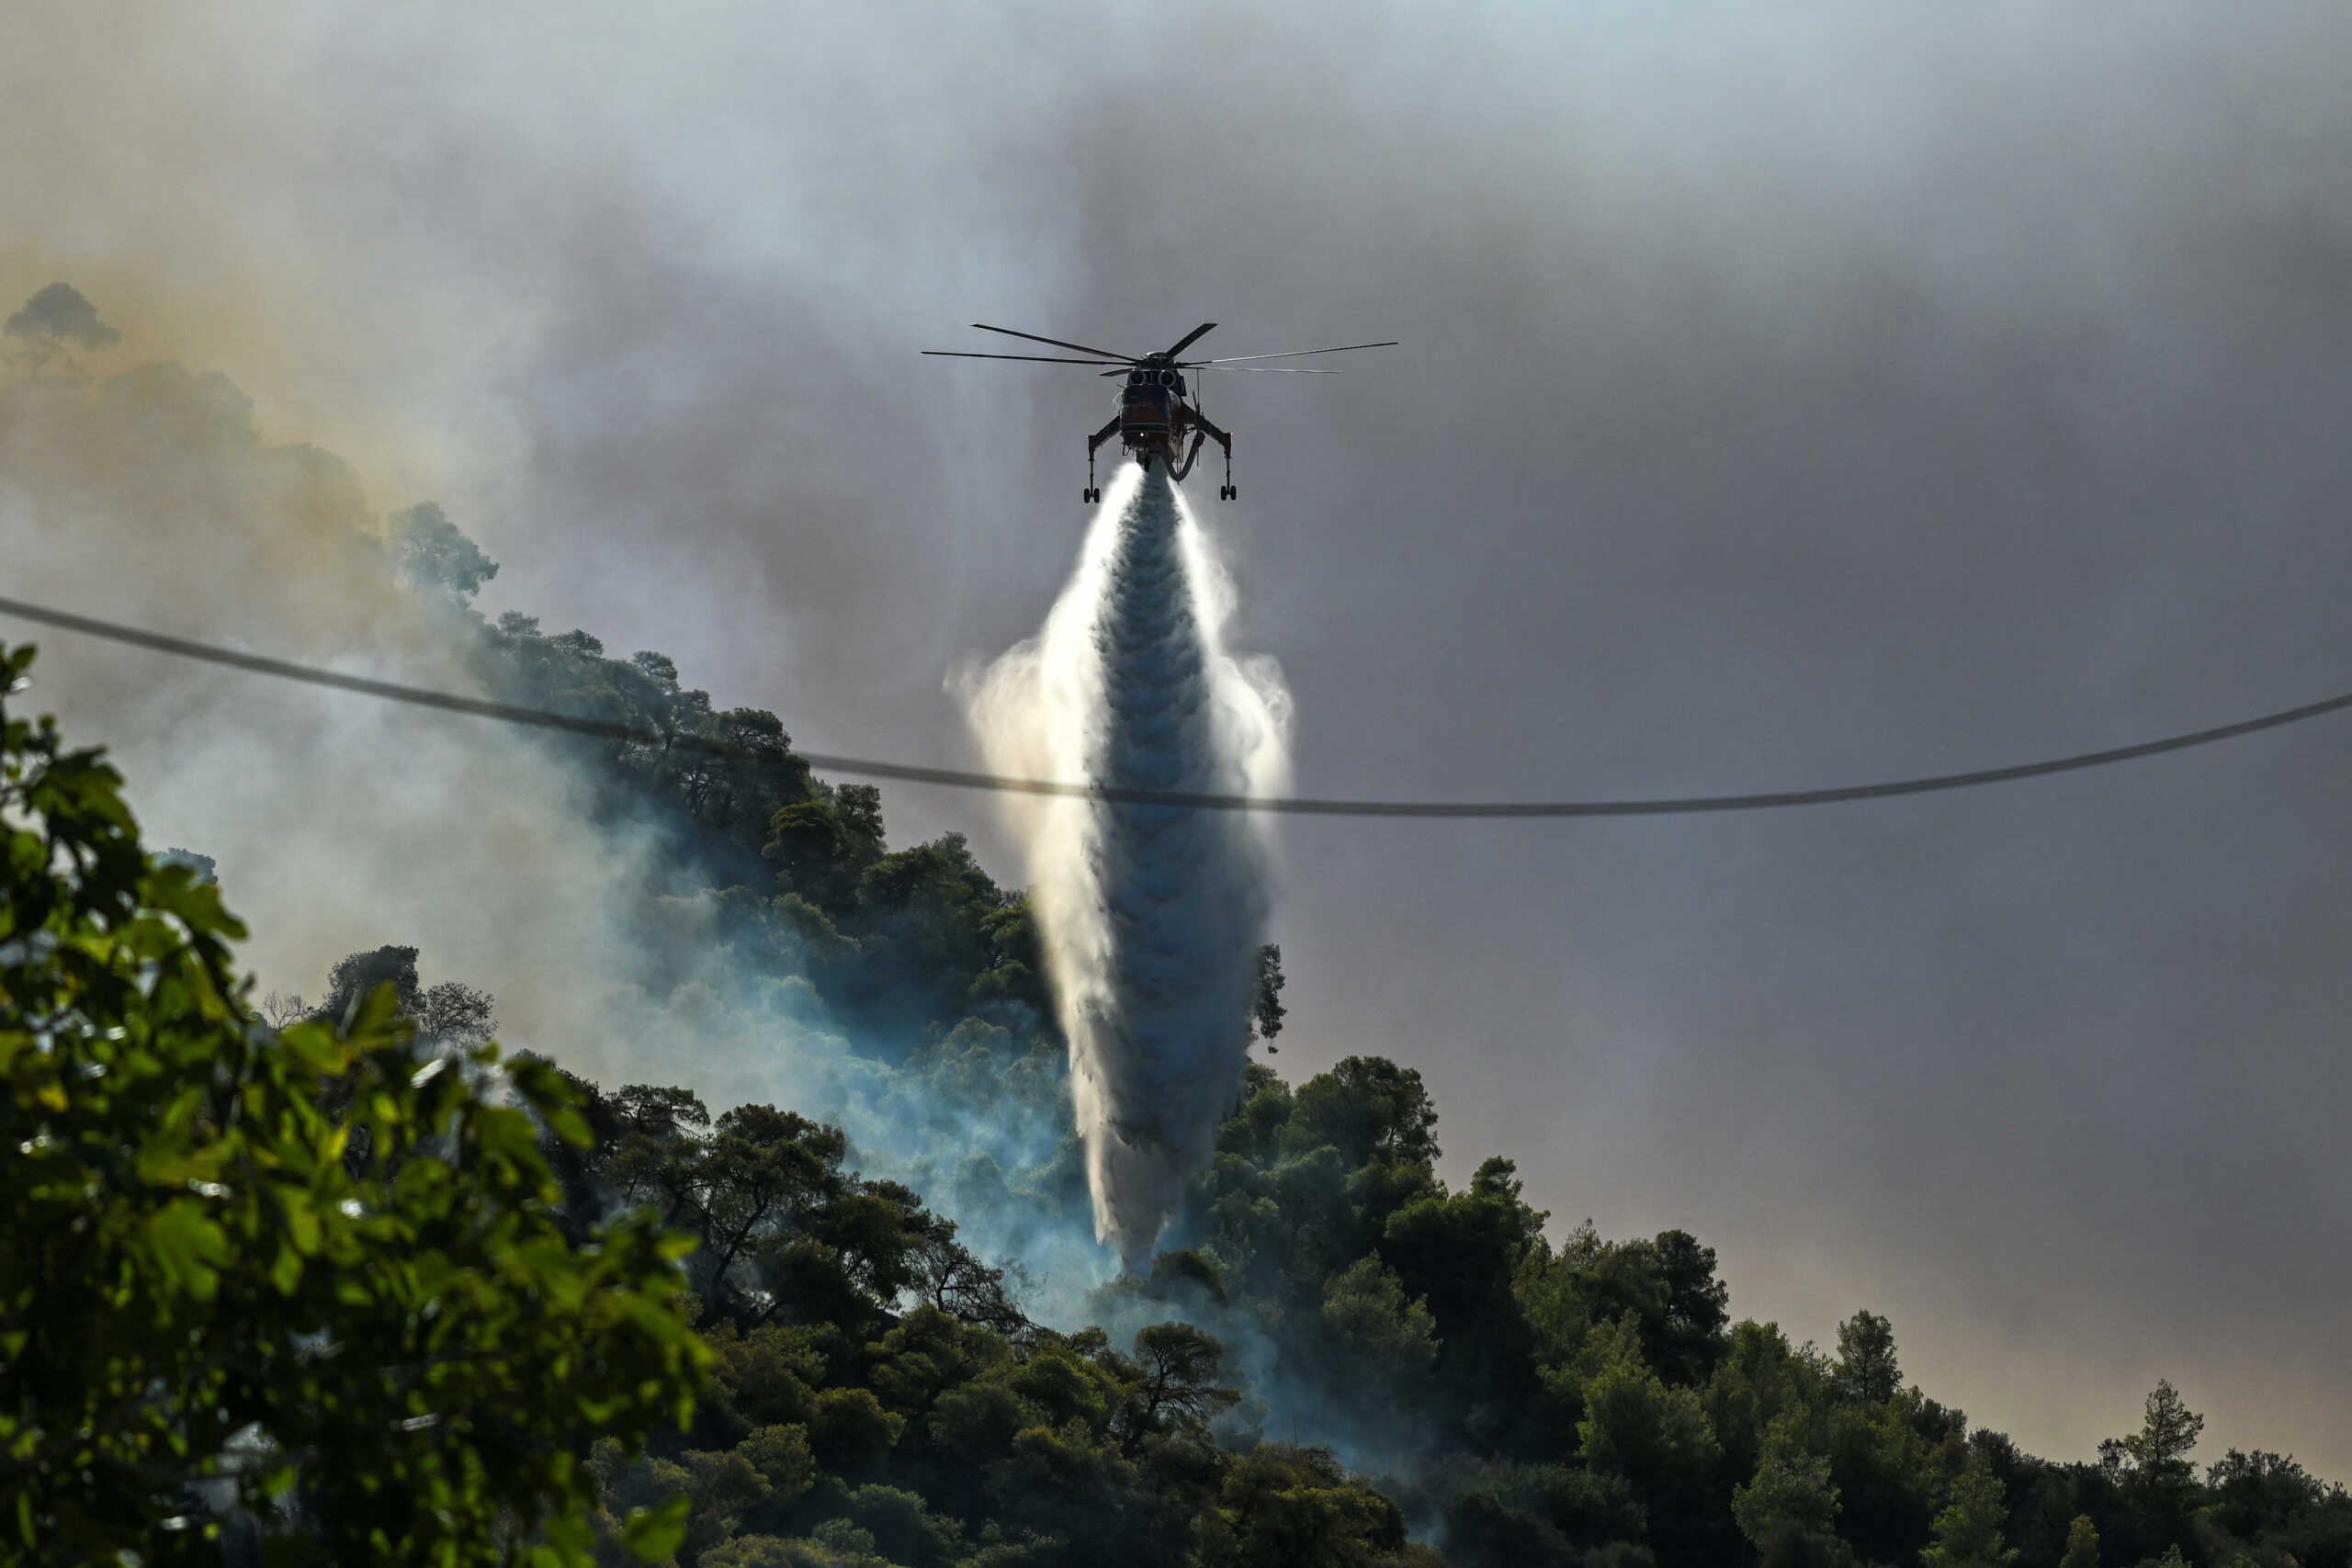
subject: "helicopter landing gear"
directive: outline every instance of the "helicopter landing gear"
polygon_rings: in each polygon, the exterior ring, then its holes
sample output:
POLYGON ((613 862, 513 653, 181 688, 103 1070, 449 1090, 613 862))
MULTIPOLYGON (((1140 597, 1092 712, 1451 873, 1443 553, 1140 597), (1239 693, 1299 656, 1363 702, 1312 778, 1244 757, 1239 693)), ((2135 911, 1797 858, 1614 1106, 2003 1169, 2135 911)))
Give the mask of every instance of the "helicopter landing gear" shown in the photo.
POLYGON ((1088 438, 1088 482, 1082 493, 1085 503, 1093 504, 1101 502, 1101 491, 1096 482, 1095 458, 1098 448, 1119 433, 1124 416, 1113 418, 1101 429, 1088 438))
POLYGON ((1226 470, 1226 482, 1219 487, 1219 500, 1231 501, 1238 499, 1238 488, 1232 483, 1231 466, 1231 443, 1229 435, 1221 441, 1224 452, 1226 470))
POLYGON ((1238 499, 1238 488, 1232 485, 1228 484, 1219 486, 1219 500, 1224 501, 1230 501, 1238 499))

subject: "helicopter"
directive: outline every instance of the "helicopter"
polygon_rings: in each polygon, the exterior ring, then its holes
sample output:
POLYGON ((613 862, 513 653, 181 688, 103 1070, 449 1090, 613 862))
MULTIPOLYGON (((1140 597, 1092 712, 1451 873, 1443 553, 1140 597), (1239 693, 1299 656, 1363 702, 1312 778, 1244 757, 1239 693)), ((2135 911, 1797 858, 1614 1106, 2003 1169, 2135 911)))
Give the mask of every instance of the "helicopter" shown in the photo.
POLYGON ((1285 353, 1184 361, 1178 356, 1217 325, 1206 321, 1165 350, 1138 357, 982 323, 971 323, 976 329, 1076 351, 1089 358, 951 351, 920 351, 926 355, 1111 367, 1101 373, 1106 378, 1124 378, 1118 414, 1088 437, 1088 480, 1082 497, 1087 503, 1099 503, 1102 495, 1095 478, 1095 454, 1115 435, 1148 473, 1156 461, 1163 463, 1171 480, 1186 478, 1206 440, 1216 440, 1227 459, 1225 481, 1218 489, 1221 502, 1238 499, 1231 474, 1232 435, 1205 418, 1182 373, 1214 368, 1309 374, 1335 374, 1325 368, 1268 366, 1253 362, 1396 345, 1396 340, 1285 353))

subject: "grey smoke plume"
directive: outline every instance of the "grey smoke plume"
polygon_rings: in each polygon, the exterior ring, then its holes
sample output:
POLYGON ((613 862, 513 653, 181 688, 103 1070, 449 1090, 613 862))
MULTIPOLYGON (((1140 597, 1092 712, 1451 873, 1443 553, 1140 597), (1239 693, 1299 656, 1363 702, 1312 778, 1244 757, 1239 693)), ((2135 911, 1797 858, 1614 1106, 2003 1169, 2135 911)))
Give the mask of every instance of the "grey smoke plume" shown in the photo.
MULTIPOLYGON (((1154 1242, 1176 1208, 1184 1180, 1206 1162, 1216 1125, 1236 1094, 1249 1040, 1248 1010, 1269 907, 1272 848, 1261 820, 1235 814, 1075 800, 1015 798, 1010 808, 1025 852, 1062 1025, 1070 1044, 1074 1106, 1085 1148, 1098 1239, 1114 1245, 1130 1269, 1148 1264, 1154 1242)), ((1166 475, 1126 467, 1108 488, 1074 573, 1035 638, 1012 648, 985 672, 968 694, 968 711, 990 765, 1001 771, 1161 790, 1274 792, 1286 782, 1288 697, 1271 660, 1236 660, 1221 645, 1232 594, 1202 532, 1166 475)))
MULTIPOLYGON (((972 1019, 893 1069, 902 1042, 864 1039, 836 1018, 806 974, 804 948, 752 940, 675 852, 657 816, 616 809, 577 754, 513 731, 178 661, 6 621, 0 639, 40 643, 31 702, 57 714, 74 743, 107 746, 151 840, 212 875, 254 934, 240 951, 267 989, 311 992, 341 956, 392 945, 417 950, 421 970, 494 995, 503 1044, 536 1050, 606 1088, 643 1081, 693 1088, 716 1112, 747 1101, 783 1105, 843 1126, 865 1174, 904 1180, 962 1226, 962 1238, 991 1259, 1017 1261, 1023 1302, 1043 1319, 1072 1321, 1105 1270, 1070 1202, 1076 1168, 1057 1053, 1019 1057, 1008 1033, 972 1019)), ((251 400, 221 375, 156 363, 105 377, 0 357, 0 575, 13 593, 128 622, 419 684, 491 695, 471 597, 501 570, 436 504, 379 513, 353 469, 315 445, 269 439, 251 400)), ((675 679, 671 660, 639 653, 639 667, 675 679)))

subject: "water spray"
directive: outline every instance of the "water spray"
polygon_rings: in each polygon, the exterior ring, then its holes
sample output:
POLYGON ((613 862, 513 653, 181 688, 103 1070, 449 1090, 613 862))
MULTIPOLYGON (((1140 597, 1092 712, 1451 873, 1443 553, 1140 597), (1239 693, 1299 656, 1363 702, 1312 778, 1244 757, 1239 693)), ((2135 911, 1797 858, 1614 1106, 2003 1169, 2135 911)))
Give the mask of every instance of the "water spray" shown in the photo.
MULTIPOLYGON (((1204 1167, 1238 1089, 1271 892, 1272 856, 1266 822, 1248 814, 1071 798, 1013 797, 1007 805, 1027 856, 1032 893, 1071 1062, 1073 1101, 1086 1153, 1098 1239, 1115 1247, 1128 1269, 1143 1269, 1189 1179, 1204 1167)), ((1271 660, 1237 660, 1222 646, 1232 593, 1202 531, 1167 475, 1128 465, 1114 479, 1089 529, 1079 565, 1036 637, 1014 647, 985 671, 970 696, 970 716, 991 768, 1125 788, 1266 794, 1286 785, 1288 699, 1271 660)))

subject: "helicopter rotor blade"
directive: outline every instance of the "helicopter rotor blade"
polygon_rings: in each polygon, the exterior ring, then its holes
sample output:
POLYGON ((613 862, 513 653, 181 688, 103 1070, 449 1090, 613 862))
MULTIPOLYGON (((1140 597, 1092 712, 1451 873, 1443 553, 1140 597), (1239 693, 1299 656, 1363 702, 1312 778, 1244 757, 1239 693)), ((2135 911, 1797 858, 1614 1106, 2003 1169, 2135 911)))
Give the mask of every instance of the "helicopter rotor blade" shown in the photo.
POLYGON ((1200 338, 1214 329, 1217 323, 1211 321, 1203 323, 1167 350, 1160 357, 1170 360, 1200 338))
POLYGON ((1250 361, 1294 357, 1383 346, 1397 346, 1397 340, 1385 340, 1381 342, 1278 354, 1240 356, 1190 363, 1187 367, 1226 367, 1250 361))
POLYGON ((1031 362, 1096 366, 1114 363, 1118 372, 1125 372, 1125 363, 1101 359, 1081 359, 1053 356, 975 353, 960 351, 918 351, 922 355, 932 356, 968 357, 1031 362))
MULTIPOLYGON (((1341 370, 1315 367, 1301 367, 1242 365, 1206 362, 1184 367, 1197 369, 1216 368, 1221 371, 1303 374, 1341 374, 1341 370)), ((1120 367, 1099 373, 1105 378, 1127 374, 1127 367, 1120 367)))
POLYGON ((982 323, 971 323, 975 328, 1073 350, 1099 356, 1102 360, 1131 364, 1140 362, 1140 356, 1132 356, 1091 346, 1049 338, 982 323))

